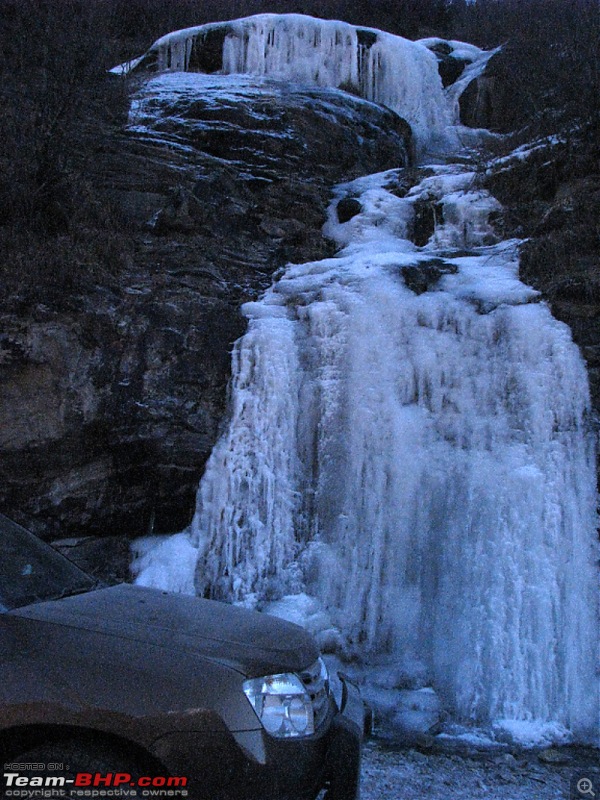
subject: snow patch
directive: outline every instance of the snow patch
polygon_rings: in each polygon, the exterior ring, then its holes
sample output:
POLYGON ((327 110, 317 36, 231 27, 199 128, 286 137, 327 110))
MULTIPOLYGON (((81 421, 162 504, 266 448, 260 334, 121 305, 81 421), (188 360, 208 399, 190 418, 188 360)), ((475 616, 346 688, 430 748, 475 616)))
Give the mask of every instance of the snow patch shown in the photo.
POLYGON ((142 586, 167 590, 173 592, 191 595, 195 595, 194 577, 199 550, 191 544, 188 532, 185 531, 174 535, 150 536, 137 539, 132 546, 132 561, 130 569, 135 583, 142 586))
POLYGON ((314 636, 321 651, 327 653, 335 652, 343 646, 343 638, 339 630, 333 626, 330 617, 316 598, 303 593, 292 595, 287 595, 276 601, 268 602, 262 605, 261 610, 265 613, 290 621, 303 627, 314 636))
POLYGON ((552 745, 563 745, 571 743, 573 739, 572 733, 563 726, 557 723, 547 723, 529 720, 498 719, 494 725, 494 732, 497 739, 512 744, 517 744, 524 747, 546 747, 552 745))

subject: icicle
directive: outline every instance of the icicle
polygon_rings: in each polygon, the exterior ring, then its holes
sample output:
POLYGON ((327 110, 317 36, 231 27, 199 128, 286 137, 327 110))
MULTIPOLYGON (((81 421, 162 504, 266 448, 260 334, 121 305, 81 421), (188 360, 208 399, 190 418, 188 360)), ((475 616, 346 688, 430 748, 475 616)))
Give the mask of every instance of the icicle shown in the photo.
MULTIPOLYGON (((146 56, 157 55, 153 62, 157 71, 184 71, 190 69, 192 49, 201 49, 206 36, 219 29, 223 32, 222 69, 223 73, 246 73, 290 81, 350 90, 371 101, 389 107, 409 122, 413 129, 418 150, 448 151, 456 148, 458 141, 452 126, 459 90, 450 97, 444 93, 438 71, 436 57, 425 45, 374 29, 358 28, 343 22, 323 20, 296 14, 262 14, 225 23, 213 23, 168 34, 155 42, 146 56)), ((490 55, 472 47, 474 63, 469 69, 474 78, 490 55)), ((145 59, 133 61, 129 66, 145 63, 145 59)), ((113 70, 119 72, 128 69, 127 64, 113 70)), ((463 78, 462 89, 467 85, 463 78)))

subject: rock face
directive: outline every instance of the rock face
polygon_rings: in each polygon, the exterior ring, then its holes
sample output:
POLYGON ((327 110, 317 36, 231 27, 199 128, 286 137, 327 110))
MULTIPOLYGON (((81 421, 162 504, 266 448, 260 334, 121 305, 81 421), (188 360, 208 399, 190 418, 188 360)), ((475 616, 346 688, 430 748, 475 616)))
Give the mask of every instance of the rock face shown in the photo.
POLYGON ((90 180, 119 207, 132 239, 133 261, 115 286, 39 305, 34 310, 2 307, 0 342, 0 508, 47 538, 173 531, 185 527, 191 519, 198 480, 224 416, 232 344, 246 328, 239 306, 269 286, 274 272, 288 261, 304 261, 329 255, 331 247, 320 234, 333 184, 360 175, 407 164, 411 129, 396 114, 337 90, 295 87, 239 76, 170 75, 139 83, 129 128, 101 141, 90 180))
POLYGON ((478 128, 493 128, 498 127, 498 115, 496 110, 498 90, 497 85, 497 79, 493 76, 484 75, 471 82, 459 99, 460 111, 460 117, 463 124, 469 127, 478 128))
POLYGON ((471 61, 463 57, 456 57, 453 53, 453 48, 448 42, 440 41, 435 41, 428 47, 436 56, 438 60, 438 69, 444 89, 455 82, 462 74, 467 66, 471 61))
MULTIPOLYGON (((598 177, 599 152, 597 131, 582 131, 570 141, 555 136, 520 149, 519 158, 505 159, 488 173, 487 186, 505 206, 498 222, 504 226, 505 235, 527 239, 521 251, 520 273, 523 280, 542 292, 543 298, 549 302, 553 315, 568 324, 587 364, 592 404, 592 423, 596 430, 600 429, 600 271, 598 255, 598 243, 600 235, 600 193, 598 177)), ((598 466, 600 474, 600 452, 598 466)))

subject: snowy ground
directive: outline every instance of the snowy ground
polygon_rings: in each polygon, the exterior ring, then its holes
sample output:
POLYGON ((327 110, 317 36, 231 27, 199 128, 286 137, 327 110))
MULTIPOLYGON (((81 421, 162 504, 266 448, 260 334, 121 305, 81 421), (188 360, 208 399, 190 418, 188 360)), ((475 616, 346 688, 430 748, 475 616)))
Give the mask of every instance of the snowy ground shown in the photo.
POLYGON ((413 749, 395 747, 372 739, 364 748, 361 795, 363 800, 568 800, 587 797, 594 800, 600 797, 600 754, 598 750, 579 748, 565 748, 535 752, 441 753, 428 753, 413 749))

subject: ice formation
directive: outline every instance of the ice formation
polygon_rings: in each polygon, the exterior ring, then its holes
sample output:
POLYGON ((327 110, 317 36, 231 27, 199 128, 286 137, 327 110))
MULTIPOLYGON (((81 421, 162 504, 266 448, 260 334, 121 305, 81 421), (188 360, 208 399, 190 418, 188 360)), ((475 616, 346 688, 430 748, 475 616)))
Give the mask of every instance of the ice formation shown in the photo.
MULTIPOLYGON (((409 688, 433 686, 454 720, 475 723, 528 743, 597 738, 599 709, 597 665, 598 618, 594 440, 588 426, 589 394, 585 366, 566 326, 555 320, 535 291, 518 281, 518 242, 498 242, 488 220, 498 206, 465 165, 431 165, 405 197, 395 190, 401 177, 396 171, 366 177, 337 188, 325 232, 341 247, 337 258, 287 267, 261 300, 243 306, 249 329, 234 349, 229 423, 207 464, 191 529, 172 542, 142 542, 134 569, 142 583, 257 606, 304 621, 325 646, 342 656, 402 672, 409 688), (424 200, 439 211, 434 233, 423 248, 412 243, 416 204, 424 200), (348 222, 338 223, 336 204, 343 197, 356 197, 362 210, 348 222)), ((251 60, 256 30, 243 21, 245 58, 251 60)), ((238 69, 246 63, 232 40, 226 56, 238 69)), ((351 27, 333 23, 321 27, 336 40, 338 30, 353 36, 351 27)), ((444 120, 439 108, 423 117, 444 120)))
POLYGON ((480 74, 492 53, 457 42, 447 43, 458 56, 470 62, 461 79, 444 92, 438 71, 436 55, 427 47, 435 40, 416 42, 374 29, 356 27, 344 22, 320 19, 298 14, 261 14, 224 23, 212 23, 171 33, 156 41, 145 56, 118 67, 113 71, 129 71, 148 65, 158 72, 200 70, 204 62, 200 54, 212 35, 222 33, 222 57, 217 69, 227 74, 244 73, 300 83, 346 89, 368 100, 388 107, 407 120, 412 126, 418 150, 445 151, 455 148, 458 141, 458 98, 469 82, 480 74))
MULTIPOLYGON (((587 430, 588 392, 585 368, 567 329, 519 278, 515 242, 492 244, 487 215, 497 204, 485 192, 472 190, 474 175, 458 167, 438 167, 402 200, 388 190, 394 173, 360 179, 337 192, 361 197, 362 213, 341 226, 332 210, 327 232, 344 247, 337 258, 289 267, 261 300, 244 306, 250 328, 234 349, 231 423, 211 455, 201 486, 190 539, 198 552, 186 569, 195 569, 198 593, 251 605, 303 591, 316 599, 342 636, 346 651, 368 659, 386 653, 423 665, 457 719, 486 721, 517 730, 520 723, 554 723, 580 735, 591 736, 599 719, 594 657, 598 635, 594 559, 595 492, 593 443, 587 430), (416 199, 438 197, 449 221, 439 226, 427 247, 418 249, 408 239, 416 199), (430 265, 437 257, 442 274, 433 290, 415 294, 403 282, 403 268, 430 265), (453 255, 459 246, 472 254, 453 255)), ((183 565, 161 560, 162 586, 178 588, 183 565)))

